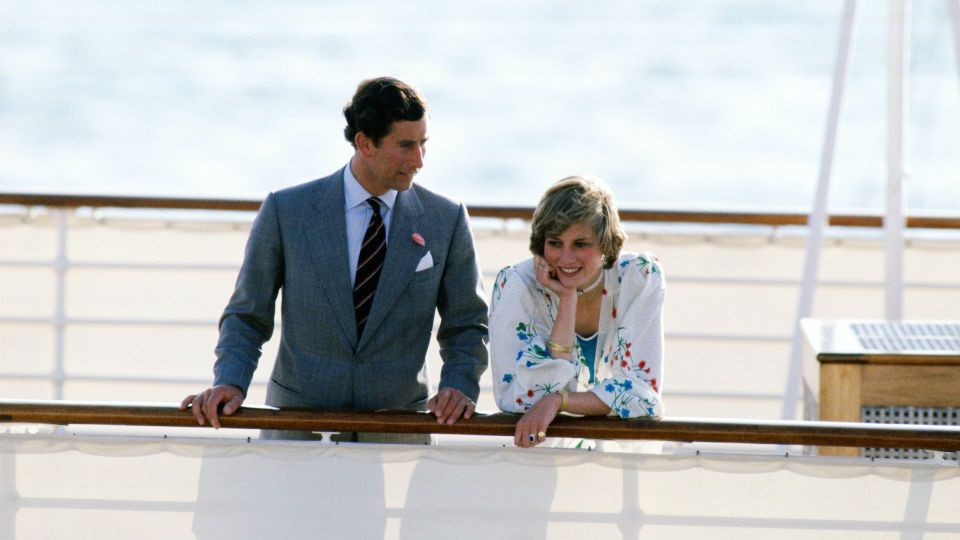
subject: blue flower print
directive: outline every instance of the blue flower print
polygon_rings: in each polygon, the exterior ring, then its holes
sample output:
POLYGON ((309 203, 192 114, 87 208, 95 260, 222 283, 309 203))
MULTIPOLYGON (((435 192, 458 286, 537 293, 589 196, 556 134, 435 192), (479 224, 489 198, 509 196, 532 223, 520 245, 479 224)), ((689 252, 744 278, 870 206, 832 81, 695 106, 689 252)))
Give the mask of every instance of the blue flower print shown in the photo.
POLYGON ((623 386, 624 390, 628 391, 632 389, 633 387, 632 381, 628 380, 624 381, 623 386))
POLYGON ((607 384, 605 387, 605 391, 611 393, 615 392, 615 388, 613 384, 611 383, 612 384, 607 384))
POLYGON ((503 378, 503 381, 507 383, 511 383, 513 379, 514 376, 511 374, 505 374, 503 378))
MULTIPOLYGON (((626 408, 621 408, 619 411, 619 415, 623 418, 628 418, 630 415, 630 411, 626 408)), ((652 410, 651 413, 652 415, 652 410)))

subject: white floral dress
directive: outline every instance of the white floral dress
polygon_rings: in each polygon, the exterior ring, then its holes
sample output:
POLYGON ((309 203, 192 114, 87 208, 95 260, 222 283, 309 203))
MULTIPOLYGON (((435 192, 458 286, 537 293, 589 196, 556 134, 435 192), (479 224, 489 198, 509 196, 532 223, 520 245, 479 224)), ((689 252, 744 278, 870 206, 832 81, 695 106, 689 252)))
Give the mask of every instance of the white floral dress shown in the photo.
POLYGON ((495 397, 501 411, 522 413, 545 395, 563 388, 569 391, 591 391, 610 407, 610 416, 662 418, 664 408, 661 398, 663 343, 662 312, 665 290, 663 275, 657 259, 648 252, 638 254, 623 253, 611 269, 605 270, 604 285, 595 361, 595 383, 590 383, 589 369, 576 339, 573 361, 552 358, 546 348, 559 305, 559 298, 535 280, 532 258, 499 271, 492 292, 490 319, 490 343, 495 397))

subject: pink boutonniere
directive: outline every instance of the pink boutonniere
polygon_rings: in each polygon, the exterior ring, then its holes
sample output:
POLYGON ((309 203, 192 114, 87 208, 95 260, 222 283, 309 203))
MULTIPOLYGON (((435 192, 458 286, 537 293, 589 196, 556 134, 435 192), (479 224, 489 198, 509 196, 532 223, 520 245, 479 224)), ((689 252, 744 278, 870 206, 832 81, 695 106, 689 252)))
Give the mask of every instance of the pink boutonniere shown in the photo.
POLYGON ((413 241, 422 246, 425 246, 425 241, 423 237, 418 233, 414 233, 412 236, 413 241))

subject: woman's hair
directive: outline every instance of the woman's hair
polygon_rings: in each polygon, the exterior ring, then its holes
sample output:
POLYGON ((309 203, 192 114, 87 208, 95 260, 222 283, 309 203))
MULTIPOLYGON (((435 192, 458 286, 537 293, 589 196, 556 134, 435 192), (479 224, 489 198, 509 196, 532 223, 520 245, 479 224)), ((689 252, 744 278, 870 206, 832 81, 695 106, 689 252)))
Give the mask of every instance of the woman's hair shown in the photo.
POLYGON ((567 177, 557 182, 546 191, 534 213, 529 248, 532 253, 543 256, 546 237, 557 237, 574 224, 583 223, 588 225, 596 236, 602 253, 606 258, 605 268, 609 269, 615 264, 626 237, 621 225, 612 193, 607 185, 597 177, 586 175, 567 177))
POLYGON ((375 146, 379 146, 382 139, 389 134, 393 123, 399 121, 420 121, 428 112, 428 105, 422 94, 415 88, 400 80, 389 77, 382 77, 361 82, 354 96, 344 108, 343 113, 347 123, 344 132, 345 137, 356 149, 355 138, 360 131, 373 140, 375 146))

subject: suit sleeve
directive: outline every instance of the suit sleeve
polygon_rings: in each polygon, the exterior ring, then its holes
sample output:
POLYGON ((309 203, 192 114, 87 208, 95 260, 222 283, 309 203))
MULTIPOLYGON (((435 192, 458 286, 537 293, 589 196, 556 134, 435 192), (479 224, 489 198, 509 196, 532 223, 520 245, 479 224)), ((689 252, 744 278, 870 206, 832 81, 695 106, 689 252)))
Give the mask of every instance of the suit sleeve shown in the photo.
POLYGON ((437 307, 441 320, 437 335, 441 358, 443 362, 439 387, 459 390, 476 402, 479 395, 479 378, 488 365, 487 341, 488 337, 487 318, 487 307, 484 295, 481 271, 465 207, 460 203, 456 226, 452 236, 438 294, 437 307))
POLYGON ((216 350, 217 359, 214 365, 214 385, 229 384, 239 386, 246 394, 262 352, 262 345, 273 336, 276 300, 283 282, 284 270, 284 259, 275 198, 271 193, 265 200, 253 224, 245 250, 244 260, 238 276, 234 292, 220 320, 219 327, 219 338, 216 350))

